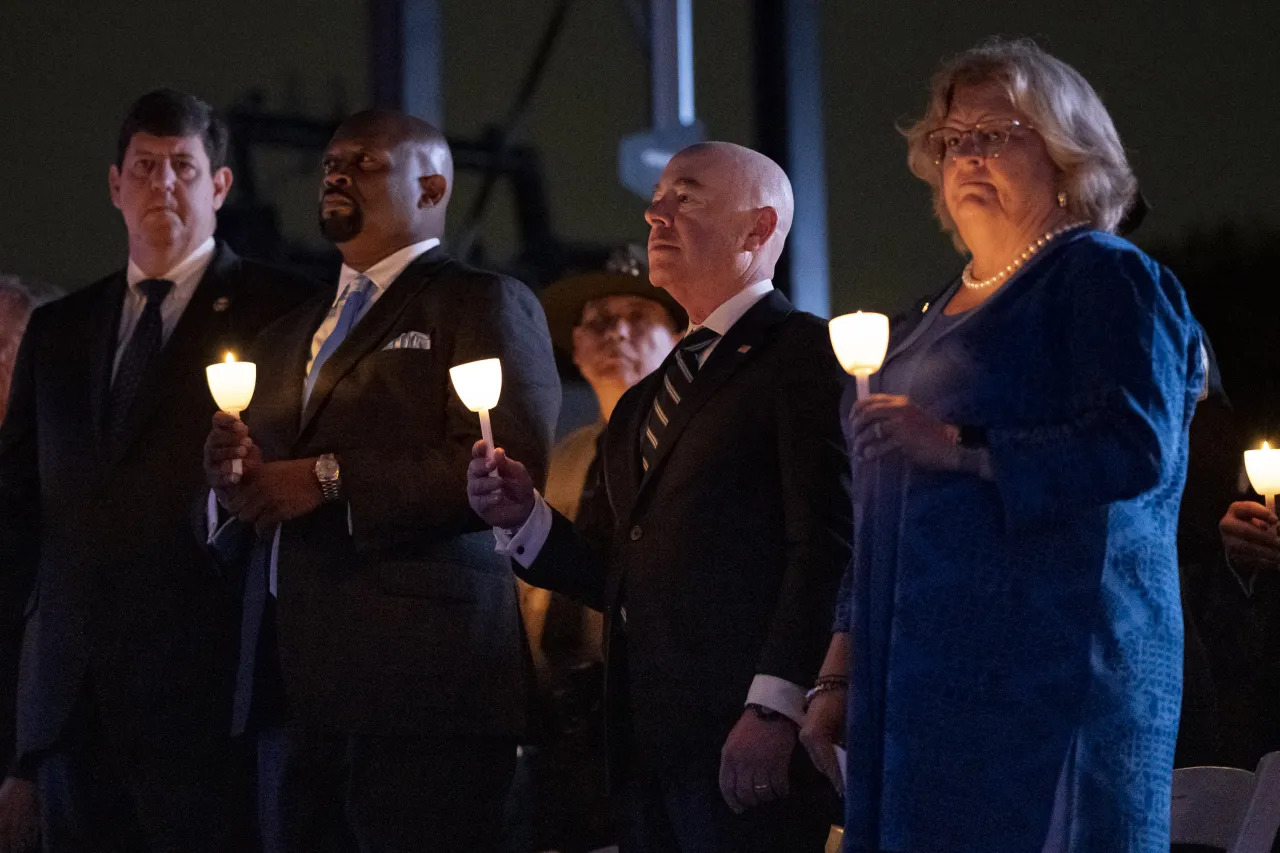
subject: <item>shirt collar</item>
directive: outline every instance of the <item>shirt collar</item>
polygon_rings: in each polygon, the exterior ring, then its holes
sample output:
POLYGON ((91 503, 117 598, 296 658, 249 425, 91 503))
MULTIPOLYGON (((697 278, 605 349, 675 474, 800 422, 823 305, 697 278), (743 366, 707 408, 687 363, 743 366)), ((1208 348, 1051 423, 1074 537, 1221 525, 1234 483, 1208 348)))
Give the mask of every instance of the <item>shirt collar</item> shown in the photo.
POLYGON ((190 254, 163 275, 153 277, 145 274, 132 258, 128 262, 126 277, 129 289, 136 296, 143 298, 137 283, 150 278, 155 278, 172 281, 174 286, 169 298, 189 299, 195 290, 212 260, 216 244, 214 238, 210 236, 190 254))
POLYGON ((344 263, 341 269, 336 299, 340 299, 352 281, 361 275, 365 276, 380 293, 386 290, 400 275, 408 265, 431 249, 439 245, 441 241, 437 238, 430 238, 404 247, 376 263, 362 273, 350 267, 344 263))
POLYGON ((767 279, 748 286, 724 302, 717 308, 700 324, 690 324, 685 335, 701 328, 709 328, 721 336, 727 334, 730 328, 752 307, 774 289, 772 281, 767 279))

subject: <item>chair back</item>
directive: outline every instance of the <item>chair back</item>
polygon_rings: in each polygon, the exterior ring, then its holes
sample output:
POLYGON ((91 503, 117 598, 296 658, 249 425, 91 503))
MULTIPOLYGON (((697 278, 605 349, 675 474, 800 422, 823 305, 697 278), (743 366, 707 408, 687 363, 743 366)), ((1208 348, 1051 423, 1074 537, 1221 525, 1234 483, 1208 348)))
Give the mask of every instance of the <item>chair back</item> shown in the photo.
POLYGON ((1272 752, 1260 761, 1255 772, 1223 767, 1202 767, 1182 768, 1174 771, 1171 811, 1171 842, 1177 844, 1193 844, 1219 848, 1231 853, 1269 853, 1280 825, 1280 752, 1272 752))

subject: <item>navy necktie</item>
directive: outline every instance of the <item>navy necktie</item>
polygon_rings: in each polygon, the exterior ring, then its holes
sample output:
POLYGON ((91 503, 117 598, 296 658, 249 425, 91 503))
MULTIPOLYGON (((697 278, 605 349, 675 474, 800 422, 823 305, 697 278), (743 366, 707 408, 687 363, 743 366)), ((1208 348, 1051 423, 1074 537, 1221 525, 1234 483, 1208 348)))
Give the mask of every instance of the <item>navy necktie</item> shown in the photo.
POLYGON ((643 469, 647 473, 656 460, 662 438, 671 417, 691 387, 699 368, 699 354, 720 338, 719 334, 705 327, 692 332, 680 341, 664 373, 662 385, 658 390, 641 439, 641 457, 643 469))
POLYGON ((107 419, 107 438, 113 450, 119 450, 124 440, 124 428, 136 394, 146 375, 149 366, 163 346, 163 324, 161 305, 174 286, 172 281, 161 279, 144 279, 137 285, 147 301, 117 367, 111 388, 110 403, 107 419))

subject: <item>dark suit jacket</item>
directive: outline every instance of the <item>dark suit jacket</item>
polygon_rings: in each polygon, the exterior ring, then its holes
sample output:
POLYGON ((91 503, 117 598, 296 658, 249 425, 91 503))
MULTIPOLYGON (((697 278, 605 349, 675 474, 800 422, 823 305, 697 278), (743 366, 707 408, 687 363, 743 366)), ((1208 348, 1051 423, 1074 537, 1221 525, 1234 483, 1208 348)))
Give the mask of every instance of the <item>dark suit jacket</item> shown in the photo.
POLYGON ((96 710, 111 746, 137 758, 177 764, 200 757, 225 740, 234 649, 235 604, 190 532, 188 509, 202 486, 201 452, 215 406, 207 387, 205 368, 231 347, 241 352, 262 327, 315 292, 308 282, 239 258, 220 243, 207 271, 136 397, 129 418, 127 446, 115 454, 106 447, 104 421, 126 279, 123 271, 35 311, 27 329, 16 366, 8 414, 0 430, 0 571, 8 610, 25 599, 26 621, 19 686, 17 737, 20 756, 48 748, 58 740, 88 677, 96 710))
POLYGON ((717 762, 723 742, 740 715, 756 674, 774 675, 805 687, 813 681, 830 640, 833 605, 849 549, 851 514, 846 458, 838 411, 844 376, 832 352, 824 322, 797 310, 776 290, 752 307, 717 344, 668 424, 657 461, 644 476, 639 456, 640 438, 666 365, 624 394, 610 420, 603 446, 606 489, 596 493, 591 510, 613 518, 612 533, 580 534, 557 512, 550 536, 531 567, 520 572, 527 581, 580 598, 606 614, 608 700, 615 760, 694 766, 717 762), (625 631, 618 623, 625 607, 625 631))
MULTIPOLYGON (((304 413, 300 403, 312 337, 333 303, 333 287, 265 331, 253 349, 259 366, 259 389, 244 419, 267 460, 306 458, 330 452, 340 460, 343 499, 283 525, 278 564, 277 626, 284 687, 292 712, 320 730, 390 736, 519 735, 524 727, 530 688, 514 583, 505 560, 495 554, 492 534, 469 508, 464 477, 473 445, 480 437, 478 416, 465 408, 451 386, 448 370, 453 365, 493 356, 503 360, 502 398, 491 414, 496 439, 521 454, 541 482, 559 407, 559 385, 544 315, 534 295, 518 281, 466 267, 435 248, 412 263, 374 304, 324 365, 304 413), (430 349, 383 349, 398 336, 415 330, 431 337, 430 349)), ((247 724, 266 587, 270 536, 258 542, 249 556, 234 732, 247 724)))

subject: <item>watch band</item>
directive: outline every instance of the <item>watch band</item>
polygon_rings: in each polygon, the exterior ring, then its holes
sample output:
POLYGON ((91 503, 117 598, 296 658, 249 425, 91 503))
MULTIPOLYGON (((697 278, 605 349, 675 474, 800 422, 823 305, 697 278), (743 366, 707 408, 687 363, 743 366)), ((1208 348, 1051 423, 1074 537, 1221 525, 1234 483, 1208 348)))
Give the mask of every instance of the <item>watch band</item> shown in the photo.
POLYGON ((340 493, 340 485, 338 477, 333 479, 319 481, 323 499, 326 503, 338 501, 340 493))

